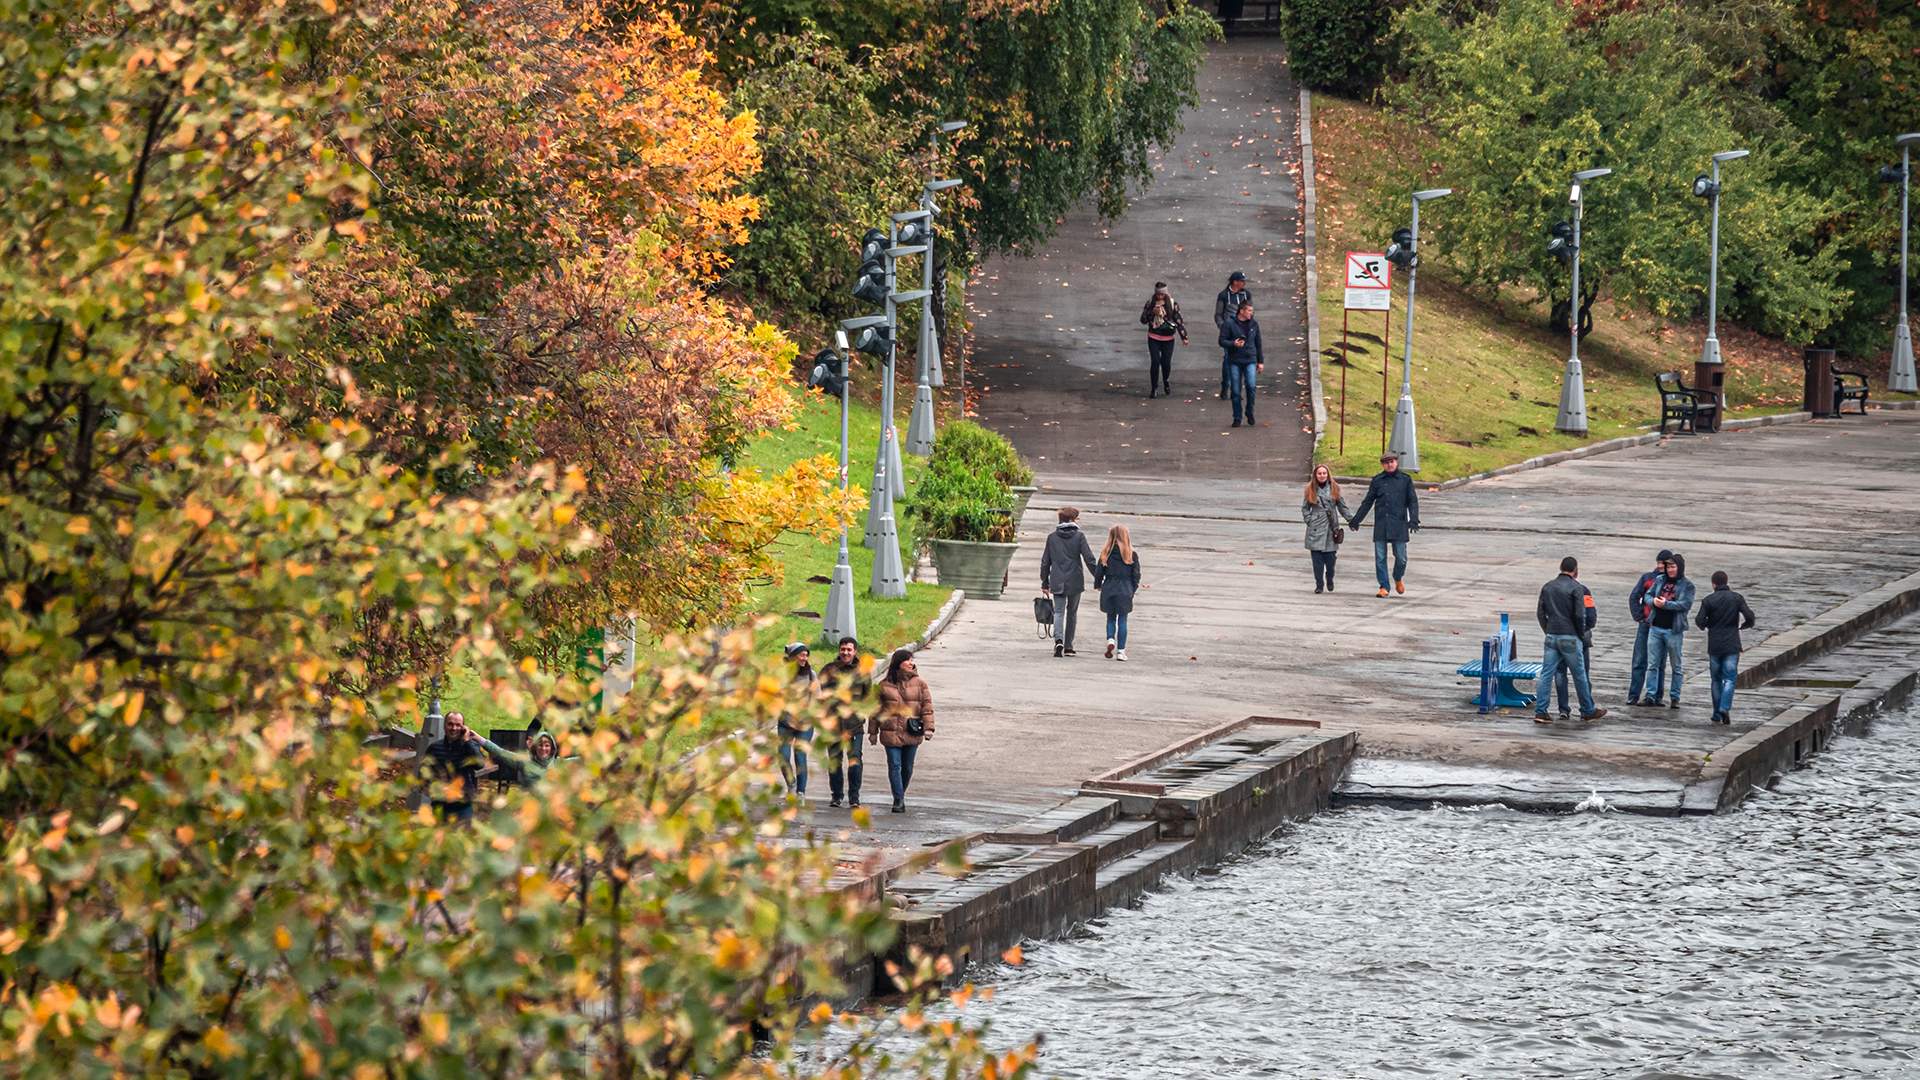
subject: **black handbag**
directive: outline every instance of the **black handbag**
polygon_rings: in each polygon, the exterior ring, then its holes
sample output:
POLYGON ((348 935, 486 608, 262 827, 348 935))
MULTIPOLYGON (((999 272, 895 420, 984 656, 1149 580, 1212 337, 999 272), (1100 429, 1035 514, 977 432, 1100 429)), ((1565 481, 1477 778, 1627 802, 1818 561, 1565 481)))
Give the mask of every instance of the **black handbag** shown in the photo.
POLYGON ((1337 522, 1333 507, 1327 507, 1325 511, 1327 515, 1332 542, 1336 547, 1343 543, 1345 530, 1337 522))
POLYGON ((1050 634, 1055 615, 1053 601, 1050 596, 1043 596, 1034 597, 1034 617, 1036 622, 1042 630, 1043 636, 1050 634))
POLYGON ((917 716, 907 718, 904 727, 906 734, 912 737, 919 738, 924 736, 925 730, 925 725, 923 720, 917 716))

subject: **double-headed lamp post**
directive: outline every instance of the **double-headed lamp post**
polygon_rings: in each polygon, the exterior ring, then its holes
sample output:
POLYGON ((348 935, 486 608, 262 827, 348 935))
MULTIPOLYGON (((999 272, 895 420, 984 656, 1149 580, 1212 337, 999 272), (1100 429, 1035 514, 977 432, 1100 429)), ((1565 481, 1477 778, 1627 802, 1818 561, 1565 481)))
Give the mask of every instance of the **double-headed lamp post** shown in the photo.
MULTIPOLYGON (((1920 142, 1920 132, 1896 135, 1895 142, 1902 152, 1901 164, 1897 168, 1901 190, 1900 213, 1900 249, 1899 312, 1895 330, 1894 347, 1888 387, 1894 391, 1911 393, 1920 390, 1920 381, 1916 381, 1916 367, 1908 321, 1908 218, 1912 147, 1920 142)), ((1889 178, 1891 168, 1882 170, 1882 178, 1889 178)))
POLYGON ((902 230, 917 228, 916 241, 925 244, 926 250, 922 258, 922 288, 915 293, 921 300, 920 322, 918 339, 916 393, 908 427, 907 451, 920 456, 930 455, 935 435, 935 425, 932 389, 942 385, 939 339, 933 317, 935 246, 938 237, 932 224, 940 211, 933 195, 963 184, 960 179, 934 179, 927 184, 921 196, 918 222, 903 224, 902 230))
MULTIPOLYGON (((935 388, 944 387, 943 367, 937 335, 930 330, 923 328, 921 340, 922 355, 930 358, 921 362, 930 365, 929 384, 935 388)), ((962 185, 964 181, 957 179, 938 179, 937 174, 927 184, 923 192, 921 206, 937 218, 939 211, 933 200, 933 194, 962 185)), ((940 123, 929 137, 930 149, 934 150, 936 158, 941 135, 950 136, 967 127, 969 122, 962 120, 951 120, 940 123)), ((923 287, 931 293, 934 287, 935 253, 930 250, 923 271, 923 287)), ((923 310, 923 327, 931 327, 932 301, 930 297, 923 310)))
MULTIPOLYGON (((849 489, 848 399, 851 377, 851 352, 846 333, 884 325, 885 316, 867 316, 843 321, 835 334, 836 365, 830 360, 815 367, 810 383, 832 390, 836 382, 841 404, 839 477, 842 494, 849 489)), ((823 635, 828 642, 837 642, 841 637, 858 637, 849 551, 848 529, 844 521, 840 531, 837 563, 832 571, 829 597, 823 624, 823 635)))
POLYGON ((1404 242, 1398 231, 1386 254, 1387 258, 1408 271, 1408 284, 1405 329, 1403 336, 1403 381, 1389 444, 1389 450, 1399 457, 1401 468, 1409 472, 1418 472, 1420 468, 1418 453, 1415 408, 1411 392, 1411 360, 1413 348, 1414 304, 1417 275, 1420 211, 1423 202, 1452 194, 1452 188, 1438 188, 1412 192, 1411 228, 1406 231, 1404 242))
POLYGON ((1711 160, 1711 173, 1697 176, 1693 183, 1693 194, 1709 200, 1711 208, 1709 304, 1709 322, 1699 362, 1707 364, 1721 363, 1720 347, 1717 338, 1717 284, 1719 201, 1721 191, 1720 168, 1721 163, 1749 156, 1749 150, 1739 149, 1713 154, 1711 160))
POLYGON ((1590 181, 1610 174, 1613 170, 1605 167, 1577 171, 1573 176, 1569 198, 1573 208, 1572 221, 1572 262, 1571 293, 1569 306, 1570 352, 1563 380, 1563 388, 1556 425, 1556 431, 1582 436, 1587 435, 1588 427, 1585 405, 1583 374, 1578 352, 1580 333, 1580 266, 1581 226, 1584 208, 1583 185, 1590 181))

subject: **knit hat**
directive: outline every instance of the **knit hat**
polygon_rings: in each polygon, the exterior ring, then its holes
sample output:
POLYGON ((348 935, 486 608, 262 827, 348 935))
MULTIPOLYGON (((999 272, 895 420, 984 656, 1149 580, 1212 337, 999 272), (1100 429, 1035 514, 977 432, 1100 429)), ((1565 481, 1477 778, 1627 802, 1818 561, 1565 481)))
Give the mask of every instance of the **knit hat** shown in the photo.
POLYGON ((1674 554, 1671 550, 1663 549, 1656 555, 1656 562, 1664 563, 1672 559, 1674 554))
POLYGON ((804 653, 810 654, 810 647, 803 642, 795 641, 785 646, 784 651, 784 657, 788 660, 792 660, 798 655, 804 653))
POLYGON ((1228 280, 1229 284, 1238 281, 1246 282, 1247 278, 1244 272, 1238 271, 1234 271, 1230 276, 1228 280))

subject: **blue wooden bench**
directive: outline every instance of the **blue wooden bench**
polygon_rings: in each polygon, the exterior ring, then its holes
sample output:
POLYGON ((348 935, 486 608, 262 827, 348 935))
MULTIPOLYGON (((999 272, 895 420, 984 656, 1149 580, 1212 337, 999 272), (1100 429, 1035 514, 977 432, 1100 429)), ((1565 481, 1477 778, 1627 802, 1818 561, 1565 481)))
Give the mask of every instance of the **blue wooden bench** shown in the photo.
POLYGON ((1534 694, 1524 693, 1514 685, 1517 680, 1538 681, 1542 665, 1537 661, 1520 661, 1516 659, 1517 648, 1508 614, 1502 613, 1494 636, 1481 641, 1481 657, 1461 665, 1457 670, 1458 675, 1479 680, 1480 686, 1472 700, 1482 714, 1500 707, 1526 708, 1534 704, 1534 694))

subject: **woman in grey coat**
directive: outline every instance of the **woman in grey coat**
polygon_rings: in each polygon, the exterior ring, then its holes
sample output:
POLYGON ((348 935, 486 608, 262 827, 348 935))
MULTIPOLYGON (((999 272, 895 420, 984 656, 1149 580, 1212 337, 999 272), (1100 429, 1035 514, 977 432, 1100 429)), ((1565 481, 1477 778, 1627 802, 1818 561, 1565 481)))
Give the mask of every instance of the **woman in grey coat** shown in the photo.
POLYGON ((1334 590, 1334 576, 1338 547, 1335 535, 1350 514, 1340 489, 1326 465, 1317 465, 1303 495, 1302 514, 1305 525, 1305 545, 1311 554, 1315 584, 1315 594, 1334 590))

